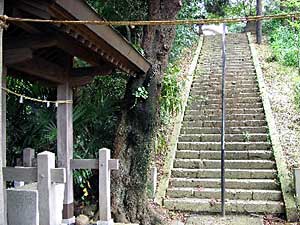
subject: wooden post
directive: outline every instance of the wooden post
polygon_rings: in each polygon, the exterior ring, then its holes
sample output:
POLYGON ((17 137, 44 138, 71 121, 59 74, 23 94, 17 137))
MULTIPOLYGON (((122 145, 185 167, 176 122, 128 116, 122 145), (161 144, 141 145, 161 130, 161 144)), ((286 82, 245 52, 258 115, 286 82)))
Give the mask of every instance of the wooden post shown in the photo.
MULTIPOLYGON (((75 223, 73 203, 73 175, 72 170, 70 167, 70 162, 73 157, 73 126, 72 111, 73 109, 72 104, 59 104, 57 111, 57 147, 58 163, 58 167, 66 168, 66 182, 64 196, 63 223, 67 224, 71 224, 75 223)), ((73 100, 73 91, 68 81, 63 85, 58 86, 57 91, 57 100, 73 100)))
POLYGON ((108 149, 101 149, 99 152, 99 215, 100 221, 97 222, 97 225, 110 225, 114 224, 112 219, 111 216, 111 201, 110 196, 111 198, 110 191, 110 171, 113 170, 118 170, 119 165, 119 161, 117 160, 111 160, 110 157, 110 150, 108 149))
POLYGON ((23 151, 23 166, 26 167, 33 167, 33 162, 32 162, 35 157, 35 150, 30 148, 25 148, 23 151))
POLYGON ((40 222, 39 220, 40 225, 54 225, 54 221, 55 215, 54 211, 55 207, 56 206, 52 205, 53 199, 53 195, 52 197, 53 192, 51 182, 51 169, 55 168, 55 157, 54 153, 48 152, 44 152, 39 154, 38 155, 38 178, 38 200, 39 214, 40 222))
MULTIPOLYGON (((6 198, 5 183, 3 179, 3 172, 2 168, 6 166, 6 98, 5 93, 0 87, 0 128, 1 126, 0 135, 0 224, 6 225, 7 223, 6 202, 6 198)), ((3 28, 0 27, 0 84, 1 86, 5 86, 6 80, 6 70, 3 61, 3 28)), ((0 0, 0 15, 4 15, 4 0, 0 0)))
MULTIPOLYGON (((262 20, 258 20, 256 23, 256 33, 257 43, 260 44, 262 43, 262 20)), ((262 14, 262 0, 257 0, 257 4, 256 9, 257 16, 261 16, 262 14)))

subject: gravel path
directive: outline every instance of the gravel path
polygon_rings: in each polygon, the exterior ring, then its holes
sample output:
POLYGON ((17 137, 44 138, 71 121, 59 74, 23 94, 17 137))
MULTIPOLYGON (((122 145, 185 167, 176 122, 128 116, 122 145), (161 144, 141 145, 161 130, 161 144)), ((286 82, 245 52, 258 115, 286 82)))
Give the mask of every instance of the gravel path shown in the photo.
POLYGON ((272 53, 270 48, 265 41, 261 46, 257 45, 256 47, 259 53, 260 59, 261 64, 265 79, 273 112, 275 118, 277 129, 279 133, 281 142, 288 164, 290 170, 292 173, 292 168, 300 166, 300 148, 299 150, 300 142, 300 111, 295 108, 294 98, 295 94, 293 90, 294 80, 297 75, 297 70, 293 68, 281 66, 278 62, 272 62, 272 53))

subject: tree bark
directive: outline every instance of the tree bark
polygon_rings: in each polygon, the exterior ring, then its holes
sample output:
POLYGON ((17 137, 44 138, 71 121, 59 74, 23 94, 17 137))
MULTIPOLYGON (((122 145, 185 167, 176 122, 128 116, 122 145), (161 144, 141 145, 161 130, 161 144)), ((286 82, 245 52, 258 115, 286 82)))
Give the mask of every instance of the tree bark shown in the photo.
MULTIPOLYGON (((149 163, 155 146, 156 133, 159 123, 159 99, 162 87, 163 73, 167 66, 168 62, 168 58, 176 32, 176 26, 148 26, 144 28, 142 46, 145 51, 146 58, 152 63, 152 67, 148 73, 129 80, 127 85, 121 117, 114 144, 114 148, 113 157, 120 159, 120 171, 115 171, 112 175, 112 214, 116 221, 121 222, 137 222, 141 224, 159 224, 159 220, 155 216, 151 216, 151 212, 149 208, 146 193, 149 163), (136 99, 133 95, 138 87, 144 87, 148 92, 148 99, 136 99)), ((166 19, 170 20, 175 19, 182 5, 181 0, 150 0, 148 3, 149 19, 152 20, 166 19)))

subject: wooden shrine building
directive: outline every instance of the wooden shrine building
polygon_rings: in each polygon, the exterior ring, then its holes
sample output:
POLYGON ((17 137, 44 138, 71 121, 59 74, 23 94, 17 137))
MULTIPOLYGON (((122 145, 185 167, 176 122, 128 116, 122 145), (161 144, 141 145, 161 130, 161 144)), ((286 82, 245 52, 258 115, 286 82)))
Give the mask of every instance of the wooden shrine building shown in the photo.
MULTIPOLYGON (((140 76, 149 70, 150 64, 116 31, 111 26, 97 25, 69 25, 45 23, 15 22, 9 24, 8 28, 0 31, 0 43, 3 59, 0 56, 0 86, 6 88, 6 75, 20 77, 35 82, 39 82, 44 85, 57 87, 57 100, 72 100, 72 87, 84 85, 92 81, 93 77, 97 75, 110 75, 115 69, 123 71, 132 76, 140 76), (74 68, 74 56, 86 62, 89 66, 81 68, 74 68)), ((63 20, 101 20, 97 13, 83 0, 0 0, 0 14, 12 17, 63 20)), ((67 181, 65 189, 63 218, 67 224, 71 224, 73 219, 73 179, 70 167, 70 160, 73 156, 73 137, 72 104, 59 104, 57 110, 57 144, 58 166, 66 168, 67 174, 67 181)), ((11 147, 6 145, 6 92, 1 88, 0 103, 0 124, 1 128, 0 137, 0 224, 6 225, 5 204, 5 195, 2 168, 6 166, 6 150, 11 147)))

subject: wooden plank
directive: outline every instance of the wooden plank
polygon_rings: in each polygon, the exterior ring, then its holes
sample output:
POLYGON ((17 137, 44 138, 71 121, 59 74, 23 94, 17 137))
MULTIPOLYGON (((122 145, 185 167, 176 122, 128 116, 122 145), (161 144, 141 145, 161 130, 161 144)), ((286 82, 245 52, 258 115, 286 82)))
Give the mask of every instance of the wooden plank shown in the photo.
POLYGON ((26 73, 37 77, 46 80, 59 84, 63 84, 65 82, 66 78, 63 76, 67 74, 67 73, 63 68, 56 64, 52 63, 49 62, 41 58, 34 58, 34 59, 24 62, 26 63, 22 63, 11 65, 12 69, 26 73))
POLYGON ((62 49, 68 53, 73 56, 76 56, 81 59, 87 62, 91 65, 94 66, 98 66, 103 65, 108 63, 104 62, 102 58, 96 53, 92 51, 86 47, 82 44, 71 38, 65 35, 57 35, 58 47, 62 49))
MULTIPOLYGON (((68 220, 72 219, 74 215, 72 210, 73 208, 73 203, 74 199, 73 194, 73 173, 71 167, 71 161, 73 157, 73 117, 72 119, 73 105, 71 104, 59 104, 57 110, 57 149, 58 163, 58 167, 65 168, 66 170, 66 180, 64 196, 64 206, 63 219, 68 220)), ((67 80, 63 85, 59 85, 57 89, 57 100, 73 100, 73 92, 69 82, 67 80)))
POLYGON ((66 176, 65 169, 63 168, 55 168, 51 169, 51 182, 56 183, 66 183, 66 176))
POLYGON ((10 66, 16 64, 25 62, 33 59, 33 54, 31 49, 27 48, 21 48, 17 49, 8 49, 4 50, 4 63, 6 66, 10 66))
MULTIPOLYGON (((102 39, 110 46, 117 51, 131 63, 132 63, 140 70, 145 73, 150 69, 150 63, 143 57, 130 45, 128 41, 127 41, 113 29, 109 26, 85 25, 93 32, 102 39)), ((75 18, 79 20, 101 20, 97 13, 89 7, 87 3, 81 0, 77 1, 69 0, 54 0, 58 6, 62 7, 66 11, 75 18)))
POLYGON ((25 48, 36 49, 52 47, 57 45, 58 43, 57 39, 53 35, 49 34, 45 34, 43 35, 37 35, 30 37, 23 38, 17 37, 10 37, 12 36, 7 37, 4 41, 4 47, 6 50, 9 49, 14 49, 25 48))
MULTIPOLYGON (((11 22, 15 25, 30 33, 34 34, 38 34, 43 33, 38 29, 36 28, 34 24, 30 23, 22 22, 11 22)), ((13 17, 23 17, 22 13, 18 9, 14 8, 12 14, 13 17)))
POLYGON ((23 151, 23 166, 26 167, 33 167, 33 160, 35 157, 35 150, 31 148, 25 148, 23 151))
POLYGON ((98 169, 99 167, 99 163, 98 159, 72 159, 71 162, 71 169, 98 169))
POLYGON ((108 161, 108 168, 111 170, 119 170, 119 160, 117 159, 111 159, 109 160, 108 161))
POLYGON ((70 71, 71 76, 76 77, 94 76, 99 76, 110 75, 113 71, 114 67, 113 67, 110 65, 101 65, 103 66, 93 67, 89 67, 75 68, 70 71))
POLYGON ((74 77, 70 78, 70 85, 73 87, 78 87, 86 85, 92 82, 94 78, 93 76, 87 76, 83 77, 74 77))
POLYGON ((37 180, 37 168, 35 167, 4 167, 3 170, 3 177, 5 181, 11 181, 15 180, 17 181, 32 182, 36 182, 37 180))

